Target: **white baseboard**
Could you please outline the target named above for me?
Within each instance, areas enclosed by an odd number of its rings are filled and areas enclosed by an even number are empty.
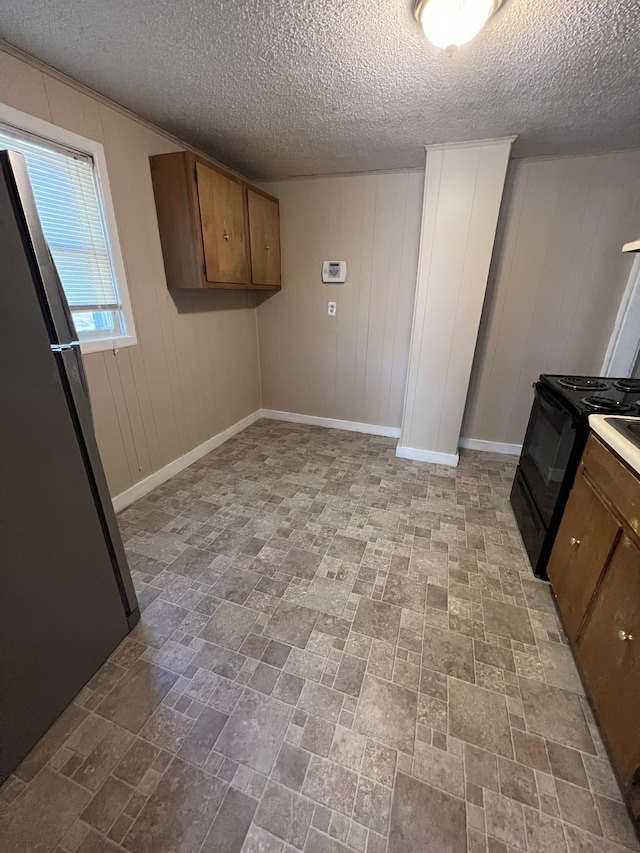
[[[400,438],[400,428],[334,419],[266,409],[259,409],[132,486],[112,499],[115,511],[119,512],[161,484],[169,479],[257,421],[263,418],[395,438]],[[457,467],[459,454],[449,454],[398,446],[396,450],[396,456],[407,459]],[[461,448],[497,453],[519,455],[522,449],[521,445],[462,438],[459,443]]]
[[[458,466],[459,458],[458,454],[449,454],[432,451],[418,449],[399,445],[396,449],[396,456],[402,458],[412,460],[432,463],[454,467]]]
[[[469,438],[462,438],[458,441],[461,448],[503,454],[517,455],[519,456],[522,450],[522,445],[481,440]]]
[[[261,416],[265,418],[308,425],[383,436],[394,438],[400,438],[400,428],[364,423],[333,419],[274,410],[262,409]]]
[[[263,416],[261,410],[259,409],[203,443],[132,486],[112,499],[115,511],[119,512],[138,499],[142,497],[156,487],[169,479],[257,421]]]

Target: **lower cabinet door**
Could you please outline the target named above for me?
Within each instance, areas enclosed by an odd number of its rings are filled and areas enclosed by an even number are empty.
[[[585,477],[581,467],[574,483],[554,545],[547,569],[552,588],[563,616],[570,639],[576,639],[596,586],[613,548],[620,528],[618,523],[596,494]]]
[[[632,805],[636,820],[640,814],[640,549],[623,533],[614,552],[581,636],[577,649],[578,655],[592,699],[621,780]]]

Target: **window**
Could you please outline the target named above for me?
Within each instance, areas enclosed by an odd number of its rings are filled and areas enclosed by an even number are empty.
[[[103,160],[102,145],[49,126],[57,136],[73,137],[73,142],[86,143],[83,150],[8,124],[0,123],[0,149],[6,148],[19,152],[24,156],[44,234],[60,277],[83,351],[101,350],[133,344],[136,340],[114,223],[110,229],[105,208],[104,194],[94,154],[99,153]],[[29,117],[29,123],[37,122]]]

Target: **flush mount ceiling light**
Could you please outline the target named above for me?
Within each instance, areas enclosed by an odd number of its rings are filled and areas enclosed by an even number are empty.
[[[502,4],[502,0],[416,0],[414,12],[416,18],[422,26],[427,39],[436,46],[450,51],[466,43],[475,37],[490,18]]]

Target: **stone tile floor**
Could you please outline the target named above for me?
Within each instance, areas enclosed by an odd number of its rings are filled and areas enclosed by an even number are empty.
[[[457,470],[398,460],[390,439],[262,420],[125,511],[119,518],[144,614],[141,621],[0,790],[0,850],[7,851],[170,853],[445,853],[572,853],[639,850],[546,585],[532,579],[507,500],[515,459],[465,451]]]

